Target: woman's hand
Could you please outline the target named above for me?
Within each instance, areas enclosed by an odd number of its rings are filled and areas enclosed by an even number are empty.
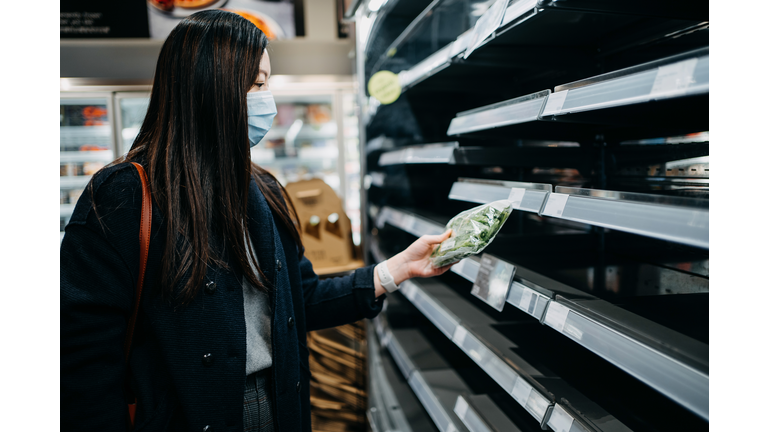
[[[434,249],[441,243],[450,237],[451,230],[449,230],[440,235],[426,235],[419,238],[406,249],[393,257],[387,260],[387,267],[394,280],[395,284],[399,285],[405,280],[416,277],[431,277],[443,274],[451,268],[452,264],[437,268],[432,265],[429,258]],[[375,295],[378,296],[386,292],[379,281],[378,273],[374,271],[374,281],[376,289]]]

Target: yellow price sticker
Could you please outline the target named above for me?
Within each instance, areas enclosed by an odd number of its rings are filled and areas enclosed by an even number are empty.
[[[399,82],[398,75],[385,70],[376,73],[369,79],[368,86],[368,93],[382,104],[390,104],[397,100],[401,93],[401,86]]]

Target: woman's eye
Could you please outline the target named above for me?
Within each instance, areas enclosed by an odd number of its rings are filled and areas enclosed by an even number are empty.
[[[256,83],[255,85],[259,87],[260,88],[266,83]]]

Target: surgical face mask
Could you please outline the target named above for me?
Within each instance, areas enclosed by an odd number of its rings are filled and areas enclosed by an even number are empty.
[[[248,135],[251,147],[257,145],[264,137],[270,128],[277,111],[273,95],[270,91],[261,91],[248,93],[247,94]]]

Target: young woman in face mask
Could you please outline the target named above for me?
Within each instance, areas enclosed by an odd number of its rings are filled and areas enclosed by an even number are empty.
[[[256,26],[238,15],[222,11],[203,11],[186,18],[170,33],[161,50],[146,118],[129,154],[97,173],[76,205],[60,249],[61,345],[61,429],[67,431],[125,431],[129,420],[126,403],[136,398],[135,431],[310,431],[308,354],[305,332],[371,318],[380,312],[384,295],[410,277],[433,277],[449,268],[434,269],[427,259],[433,248],[450,234],[422,237],[404,251],[384,263],[362,268],[345,277],[320,281],[305,256],[292,203],[274,177],[250,161],[250,148],[262,139],[271,126],[277,109],[269,89],[270,65],[266,37]],[[143,186],[133,161],[144,166],[152,195],[151,241],[147,258],[145,283],[129,357],[126,361],[123,346],[139,273],[139,236]]]

